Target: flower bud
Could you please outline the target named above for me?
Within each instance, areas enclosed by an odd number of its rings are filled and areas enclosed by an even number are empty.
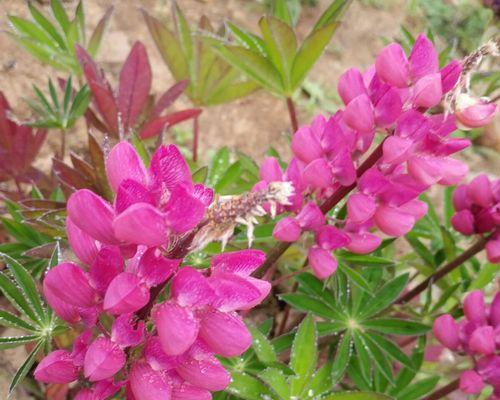
[[[479,374],[472,370],[468,370],[463,372],[460,378],[460,384],[459,386],[461,391],[467,394],[479,394],[482,390],[484,388],[484,384],[483,380]]]
[[[469,346],[470,350],[476,353],[484,355],[488,355],[492,354],[495,350],[495,344],[494,331],[493,327],[489,326],[481,326],[474,330],[469,340]]]
[[[479,290],[474,290],[467,295],[464,299],[463,304],[463,310],[466,317],[469,321],[474,322],[483,323],[486,319],[486,309],[484,299],[484,294]]]
[[[439,317],[434,321],[433,328],[433,332],[435,336],[442,345],[452,350],[457,350],[460,344],[459,335],[459,331],[458,326],[452,316],[448,314],[444,314]]]
[[[487,242],[486,246],[486,250],[488,261],[491,263],[500,263],[500,237],[496,239],[495,240],[491,239]]]
[[[275,226],[273,232],[273,237],[278,240],[286,242],[294,242],[299,239],[301,233],[301,229],[298,223],[295,218],[291,217],[285,217],[278,222]]]
[[[332,256],[331,251],[327,250],[314,246],[309,249],[308,254],[308,259],[312,269],[316,277],[320,279],[325,279],[332,275],[336,271],[338,264],[336,259]]]
[[[497,107],[495,103],[488,102],[490,100],[476,98],[466,93],[463,93],[458,95],[456,102],[455,117],[460,128],[465,129],[469,129],[481,127],[487,125],[492,122],[495,117]]]
[[[474,217],[472,213],[467,209],[465,209],[453,215],[451,219],[451,223],[454,229],[464,235],[470,235],[474,234],[475,230],[474,225]]]
[[[69,383],[75,381],[78,377],[78,369],[74,364],[70,353],[64,350],[57,350],[48,354],[38,365],[34,373],[35,379],[41,382],[48,383]]]

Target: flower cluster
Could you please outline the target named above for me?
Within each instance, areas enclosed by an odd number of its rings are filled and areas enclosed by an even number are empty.
[[[265,260],[264,252],[254,250],[245,250],[221,254],[214,257],[208,270],[201,271],[180,264],[189,251],[198,226],[204,219],[213,197],[211,189],[192,183],[188,167],[175,146],[160,147],[153,156],[150,167],[146,168],[132,146],[122,141],[112,149],[107,159],[106,170],[109,182],[116,194],[113,205],[88,190],[79,190],[70,197],[68,203],[67,232],[68,240],[79,262],[63,262],[48,271],[43,282],[44,297],[57,315],[66,322],[83,328],[83,332],[75,342],[72,351],[56,350],[45,357],[34,372],[37,380],[49,383],[69,383],[83,378],[91,383],[76,396],[78,400],[104,400],[121,390],[125,390],[128,399],[142,400],[157,399],[211,399],[211,391],[223,390],[229,383],[231,378],[215,356],[231,357],[242,354],[251,344],[251,337],[238,311],[247,310],[258,304],[268,295],[271,285],[267,282],[250,276]],[[168,282],[169,288],[167,299],[157,304],[155,299]]]
[[[297,240],[303,230],[315,233],[315,245],[310,248],[308,258],[314,273],[320,278],[326,278],[336,270],[337,263],[331,251],[343,247],[355,253],[369,253],[380,245],[381,237],[372,231],[376,227],[385,235],[396,237],[406,234],[427,211],[426,203],[418,200],[418,196],[435,184],[452,185],[459,183],[468,171],[468,166],[450,156],[470,145],[469,140],[450,136],[456,129],[455,115],[430,113],[428,109],[440,105],[444,94],[453,89],[461,74],[460,62],[454,61],[439,70],[437,53],[430,39],[420,34],[408,58],[399,44],[390,44],[381,51],[374,65],[363,73],[356,69],[347,70],[339,80],[338,91],[346,107],[328,119],[318,115],[310,125],[299,128],[292,139],[293,158],[284,173],[276,159],[268,157],[261,166],[259,189],[274,181],[291,181],[296,191],[290,205],[280,208],[279,212],[289,211],[295,214],[279,221],[273,233],[276,239],[291,242]],[[329,212],[328,200],[345,189],[344,194],[356,189],[347,199],[345,220],[324,219],[323,213]],[[383,143],[368,158],[362,156],[372,147],[376,131],[384,133]],[[367,166],[363,165],[375,155],[376,159]]]
[[[451,220],[452,226],[459,232],[467,236],[475,234],[491,234],[486,245],[487,255],[490,262],[495,263],[500,262],[500,178],[492,181],[484,174],[481,174],[472,180],[470,183],[459,185],[454,192],[453,197],[453,204],[456,211]]]
[[[451,315],[447,314],[442,315],[436,319],[433,325],[433,332],[440,343],[450,350],[471,356],[474,361],[474,368],[463,372],[460,379],[460,389],[467,394],[476,394],[481,392],[485,384],[492,385],[496,396],[500,396],[500,346],[498,342],[498,334],[500,330],[500,293],[496,294],[490,306],[485,305],[484,296],[481,291],[477,290],[468,294],[464,299],[463,308],[465,318],[457,323]]]

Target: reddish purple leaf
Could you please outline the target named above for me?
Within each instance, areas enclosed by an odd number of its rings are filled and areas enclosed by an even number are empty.
[[[162,112],[167,108],[182,94],[189,84],[189,80],[182,80],[171,87],[163,94],[157,102],[152,113],[151,118],[159,117]]]
[[[174,125],[189,119],[197,117],[201,113],[202,109],[187,109],[154,119],[146,124],[140,133],[140,137],[144,139],[160,134],[162,130],[166,127],[170,127]]]

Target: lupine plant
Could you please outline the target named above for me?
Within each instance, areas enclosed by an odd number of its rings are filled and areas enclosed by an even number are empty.
[[[469,85],[482,58],[499,55],[499,39],[493,39],[465,58],[442,65],[432,40],[421,33],[408,49],[395,42],[384,47],[365,71],[352,67],[342,74],[336,87],[344,105],[332,115],[316,115],[310,123],[293,129],[288,162],[272,148],[260,163],[223,147],[207,165],[186,161],[183,148],[163,133],[174,123],[199,115],[198,108],[164,115],[164,110],[185,91],[195,104],[203,106],[252,92],[258,83],[289,99],[328,42],[348,2],[333,1],[298,51],[291,15],[285,1],[276,1],[274,16],[261,19],[262,39],[227,23],[239,45],[219,40],[203,17],[199,32],[192,32],[175,2],[176,34],[142,11],[157,44],[178,82],[154,103],[151,91],[151,69],[144,45],[135,42],[120,72],[115,92],[91,54],[73,40],[75,57],[88,85],[74,90],[72,78],[58,81],[64,96],[59,100],[53,80],[49,81],[50,101],[36,88],[37,102],[27,99],[37,117],[30,122],[15,118],[4,97],[0,97],[0,176],[9,195],[1,221],[7,241],[0,245],[0,288],[7,308],[0,310],[0,325],[9,329],[0,338],[0,349],[25,346],[29,354],[10,384],[10,396],[22,385],[37,399],[209,400],[327,400],[442,399],[456,391],[495,399],[500,397],[498,263],[500,259],[500,179],[481,174],[468,179],[468,167],[457,154],[471,146],[470,140],[454,132],[483,127],[493,121],[498,107],[487,98],[476,98]],[[71,166],[55,156],[50,174],[35,174],[32,164],[47,133],[42,128],[34,134],[33,125],[62,131],[74,125],[81,116],[89,126],[87,153],[70,153]],[[442,207],[428,194],[443,185]],[[59,1],[51,2],[58,21],[66,15]],[[50,27],[32,7],[33,16],[50,35]],[[239,80],[238,67],[257,83]],[[200,82],[197,67],[212,78]],[[450,357],[454,368],[445,368]]]

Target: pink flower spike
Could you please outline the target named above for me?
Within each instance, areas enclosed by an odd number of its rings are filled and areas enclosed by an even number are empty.
[[[371,132],[374,128],[375,123],[374,118],[373,107],[369,97],[365,94],[362,94],[353,99],[346,107],[344,113],[344,120],[349,127],[357,131],[364,133]]]
[[[486,309],[483,292],[479,290],[475,290],[469,293],[468,293],[463,302],[463,310],[466,317],[469,321],[474,322],[483,323],[486,319]]]
[[[213,290],[210,286],[206,277],[200,272],[190,267],[184,267],[179,270],[172,280],[170,292],[172,297],[180,306],[187,307],[199,307],[210,304],[213,300],[215,295]]]
[[[438,56],[433,43],[423,34],[419,34],[415,42],[409,57],[410,71],[413,79],[417,79],[438,72],[439,65]]]
[[[160,250],[156,248],[149,248],[141,257],[138,266],[137,273],[138,275],[148,287],[151,287],[159,285],[167,280],[177,269],[182,260],[168,259],[162,255]]]
[[[116,276],[111,282],[105,294],[103,305],[103,309],[108,312],[116,315],[134,312],[145,306],[149,300],[149,291],[146,286],[142,283],[139,277],[131,273],[123,272]]]
[[[362,94],[367,94],[367,90],[365,86],[363,81],[363,77],[361,73],[358,69],[354,68],[350,68],[341,75],[338,82],[337,88],[338,92],[344,103],[346,105],[353,99],[358,96]]]
[[[331,225],[325,225],[317,230],[316,235],[316,242],[318,246],[326,250],[332,250],[340,248],[345,246],[351,241],[348,235],[339,229]]]
[[[69,198],[67,204],[67,214],[77,227],[90,236],[103,243],[110,244],[117,244],[112,225],[114,215],[114,211],[110,205],[94,193],[87,189],[82,189],[73,193]]]
[[[311,265],[311,267],[315,276],[320,279],[325,279],[332,275],[336,270],[338,265],[337,260],[332,256],[331,251],[327,250],[314,246],[309,249],[308,254],[308,259]]]
[[[181,355],[190,348],[198,336],[199,326],[199,322],[191,310],[185,307],[180,306],[174,303],[163,303],[154,311],[154,319],[155,323],[163,350],[168,355]]]
[[[432,329],[435,336],[440,343],[444,346],[454,351],[458,349],[460,345],[459,332],[458,326],[453,318],[450,314],[444,314],[439,317],[434,321]]]
[[[459,387],[461,391],[467,394],[479,394],[483,389],[485,385],[482,378],[479,374],[472,370],[468,370],[463,372],[460,378],[460,382]]]
[[[106,161],[106,172],[110,185],[115,192],[116,193],[122,181],[129,179],[140,183],[143,185],[148,185],[148,177],[147,172],[139,156],[133,146],[129,143],[125,141],[121,141],[111,149]]]
[[[347,250],[357,254],[366,254],[370,253],[379,247],[382,241],[380,237],[376,235],[371,233],[366,232],[364,233],[348,233],[351,240],[350,243],[345,246]]]
[[[473,179],[467,186],[467,196],[473,203],[485,208],[489,207],[493,204],[494,200],[493,193],[490,181],[486,174],[480,174]]]
[[[333,175],[330,167],[327,161],[323,158],[320,158],[313,161],[307,165],[303,172],[303,182],[306,186],[310,186],[314,189],[320,189],[327,188],[331,186],[333,182]]]
[[[469,340],[469,346],[470,350],[478,354],[487,355],[491,355],[495,350],[495,342],[494,331],[493,327],[489,326],[481,326],[474,330]]]
[[[124,263],[121,253],[117,247],[104,247],[99,252],[93,263],[91,265],[89,269],[89,275],[91,284],[101,296],[103,296],[112,280],[120,273],[123,271]]]
[[[458,80],[462,70],[460,62],[456,60],[453,60],[440,70],[441,77],[442,83],[442,89],[443,93],[447,93],[454,87]]]
[[[86,273],[79,267],[72,263],[62,263],[47,272],[44,281],[44,287],[60,299],[74,306],[81,307],[90,307],[97,303],[96,293],[89,283],[89,279]]]
[[[294,154],[297,158],[306,163],[308,163],[314,160],[322,157],[323,153],[322,149],[320,145],[319,140],[311,131],[310,127],[300,127],[295,133],[292,139],[291,147]]]
[[[347,205],[347,217],[352,221],[356,223],[361,223],[373,217],[376,210],[376,204],[374,199],[370,196],[360,193],[355,193],[348,198]]]
[[[497,109],[497,104],[485,100],[476,98],[464,93],[458,96],[455,114],[459,127],[463,129],[469,129],[481,127],[487,125],[492,122],[495,117]]]
[[[453,215],[451,219],[451,223],[454,229],[462,234],[467,236],[471,235],[475,233],[475,228],[474,224],[475,222],[473,214],[467,209],[463,209],[465,210],[460,211]]]
[[[35,370],[34,374],[35,380],[46,383],[69,383],[75,381],[78,377],[78,368],[73,363],[72,358],[68,352],[64,350],[57,350],[50,353],[45,357],[44,357]]]
[[[435,106],[440,103],[442,97],[441,76],[439,73],[433,73],[435,74],[426,75],[419,79],[415,84],[413,88],[413,104],[419,107],[430,108]]]
[[[377,226],[381,231],[390,236],[399,237],[404,235],[412,229],[415,223],[415,218],[410,214],[401,211],[397,208],[383,205],[379,207],[375,213],[374,220]]]
[[[141,343],[144,337],[145,331],[145,327],[143,321],[138,322],[136,327],[132,320],[133,316],[132,314],[123,314],[117,317],[113,323],[111,331],[111,340],[118,345],[123,348],[132,346],[136,346]]]
[[[115,231],[118,238],[129,243],[140,244],[151,246],[167,245],[167,228],[164,215],[160,211],[150,204],[144,203],[135,203],[115,218],[113,225]]]
[[[165,207],[165,220],[167,225],[173,232],[181,234],[186,232],[196,227],[203,217],[205,213],[206,207],[201,201],[194,197],[188,191],[186,187],[179,185],[171,190],[170,198]]]
[[[486,245],[486,250],[488,261],[491,263],[500,263],[500,238],[494,240],[492,239],[489,240]]]
[[[276,181],[281,181],[283,177],[283,172],[278,161],[275,157],[266,157],[262,163],[260,168],[259,175],[260,179],[268,183]]]
[[[296,217],[296,219],[302,229],[312,231],[316,230],[322,226],[325,222],[325,218],[322,212],[318,206],[313,202],[309,201],[302,209]]]
[[[300,237],[301,233],[301,229],[299,223],[295,218],[291,217],[285,217],[278,222],[275,226],[273,230],[273,237],[278,240],[286,242],[293,242],[297,241]]]
[[[94,382],[109,378],[113,376],[125,365],[126,359],[125,353],[121,350],[117,344],[113,343],[110,339],[103,337],[98,337],[89,347],[85,356],[84,367],[84,375],[92,382]]]
[[[201,324],[199,333],[200,337],[214,353],[226,357],[232,357],[240,355],[248,349],[252,342],[252,338],[241,318],[235,313],[225,313],[215,310],[209,310],[202,314]]]
[[[90,266],[98,253],[98,248],[96,240],[76,226],[71,219],[72,218],[67,217],[66,222],[66,229],[68,241],[72,250],[79,259],[84,263]]]
[[[259,250],[248,249],[246,250],[228,252],[216,255],[212,258],[211,265],[211,269],[213,274],[221,272],[233,273],[242,276],[248,276],[264,263],[266,255],[263,251]]]
[[[382,80],[391,85],[400,88],[404,88],[408,86],[410,80],[409,67],[408,61],[405,56],[403,48],[399,44],[393,43],[385,47],[378,55],[375,63],[376,73]]]
[[[135,400],[168,400],[173,399],[171,395],[172,391],[171,385],[164,373],[152,369],[147,363],[140,361],[133,363],[130,372],[129,381],[131,390],[134,394]]]
[[[150,171],[153,178],[155,186],[158,190],[162,190],[164,185],[166,189],[170,190],[180,183],[191,183],[191,175],[188,167],[181,153],[175,145],[170,145],[166,146],[160,146],[153,155],[151,160]]]

